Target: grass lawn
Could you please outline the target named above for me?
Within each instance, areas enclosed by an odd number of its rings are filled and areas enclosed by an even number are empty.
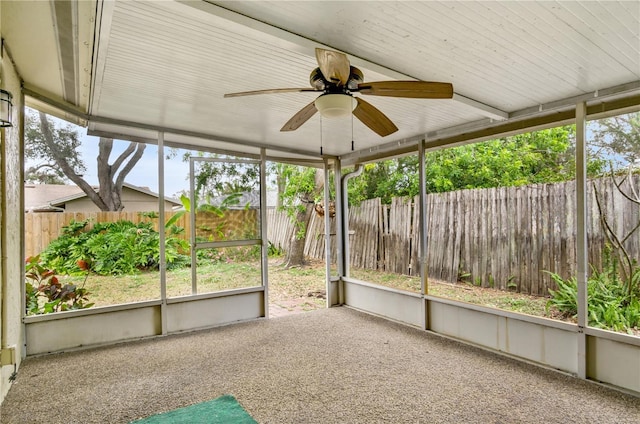
[[[427,292],[431,295],[496,308],[543,317],[547,316],[545,310],[547,298],[511,292],[488,288],[484,288],[464,283],[453,284],[429,279]],[[411,276],[388,273],[365,269],[355,269],[351,268],[351,277],[397,289],[420,293],[420,278],[416,276]]]
[[[302,268],[286,269],[279,265],[282,259],[270,259],[269,272],[269,294],[271,303],[289,309],[313,310],[325,306],[325,263],[315,262]],[[545,316],[546,298],[538,297],[463,284],[453,284],[430,281],[428,291],[431,295],[538,316]],[[160,299],[159,272],[142,272],[136,275],[118,276],[106,276],[90,275],[84,285],[90,291],[89,300],[97,306],[103,306],[147,300]],[[261,286],[260,268],[259,262],[219,262],[197,267],[198,294],[238,288]],[[351,268],[351,276],[358,279],[406,291],[420,292],[420,279],[415,277],[369,270]],[[182,296],[191,294],[191,267],[167,271],[167,296],[172,297]],[[61,281],[82,285],[84,277],[62,276]]]
[[[91,274],[84,285],[90,293],[88,297],[91,302],[95,302],[95,306],[103,306],[156,299],[160,299],[159,271],[152,271],[132,275],[114,276],[103,276]],[[198,293],[206,293],[236,288],[253,287],[261,285],[260,268],[259,263],[214,263],[198,267],[196,276]],[[192,294],[191,273],[191,268],[187,267],[168,271],[166,275],[167,297],[176,297]],[[61,276],[60,279],[63,284],[69,282],[79,285],[83,285],[84,277],[68,276]]]

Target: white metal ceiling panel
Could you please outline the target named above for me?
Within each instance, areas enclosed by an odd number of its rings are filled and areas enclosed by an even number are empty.
[[[533,1],[511,2],[486,1],[482,2],[435,1],[415,2],[287,2],[286,7],[278,2],[233,2],[220,3],[230,9],[252,16],[259,16],[261,20],[301,35],[333,46],[343,51],[386,66],[420,79],[453,82],[456,92],[509,112],[640,79],[640,1],[619,2]]]
[[[308,53],[299,53],[291,43],[184,4],[169,2],[115,2],[107,32],[103,33],[100,48],[105,48],[104,61],[98,66],[99,81],[94,92],[92,115],[123,120],[134,120],[154,126],[181,129],[195,129],[201,133],[233,139],[316,154],[340,155],[351,151],[353,139],[355,148],[367,148],[386,141],[355,120],[351,137],[351,121],[345,134],[344,127],[321,121],[318,114],[295,132],[283,133],[278,130],[294,114],[317,97],[317,93],[289,93],[224,99],[223,94],[230,92],[285,87],[309,87],[309,74],[317,65],[314,57]],[[450,100],[429,100],[374,98],[368,100],[386,114],[401,129],[392,137],[401,139],[432,130],[483,118],[477,111]],[[377,72],[363,68],[366,80],[385,80],[390,78]]]
[[[53,98],[71,103],[86,111],[89,102],[91,74],[91,59],[93,52],[93,39],[94,38],[96,1],[70,2],[59,2],[54,5],[44,2],[3,0],[1,20],[2,38],[26,86],[36,85],[41,93]],[[67,49],[66,54],[62,54],[61,49]]]

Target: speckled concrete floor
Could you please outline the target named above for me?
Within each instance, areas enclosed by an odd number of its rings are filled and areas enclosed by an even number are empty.
[[[187,334],[130,343],[85,351],[31,358],[23,363],[17,380],[1,408],[1,423],[120,423],[229,394],[233,395],[259,423],[640,423],[640,399],[558,373],[522,363],[346,308],[333,308],[273,319],[239,324]]]

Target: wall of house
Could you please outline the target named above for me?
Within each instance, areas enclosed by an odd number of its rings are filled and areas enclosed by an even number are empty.
[[[21,81],[6,50],[3,45],[0,58],[0,88],[13,93],[13,127],[0,130],[1,143],[0,148],[0,262],[0,347],[2,351],[2,365],[0,371],[0,403],[4,399],[11,385],[10,377],[17,369],[24,354],[23,327],[21,321],[22,314],[24,273],[23,268],[23,234],[24,216],[22,212],[23,204],[23,156],[22,152],[23,126],[23,98],[21,94]],[[0,2],[0,14],[3,6]]]
[[[122,194],[122,201],[125,206],[123,211],[130,212],[134,212],[159,211],[159,205],[158,198],[124,187]],[[65,212],[96,212],[100,210],[87,196],[67,202],[65,205]],[[173,204],[165,201],[165,211],[172,211]]]

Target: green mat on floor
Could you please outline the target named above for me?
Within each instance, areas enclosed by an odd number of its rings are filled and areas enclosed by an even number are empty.
[[[177,409],[138,420],[134,421],[135,424],[154,424],[183,423],[196,424],[200,423],[205,424],[258,424],[243,408],[232,395],[225,395],[216,399],[182,408]]]

